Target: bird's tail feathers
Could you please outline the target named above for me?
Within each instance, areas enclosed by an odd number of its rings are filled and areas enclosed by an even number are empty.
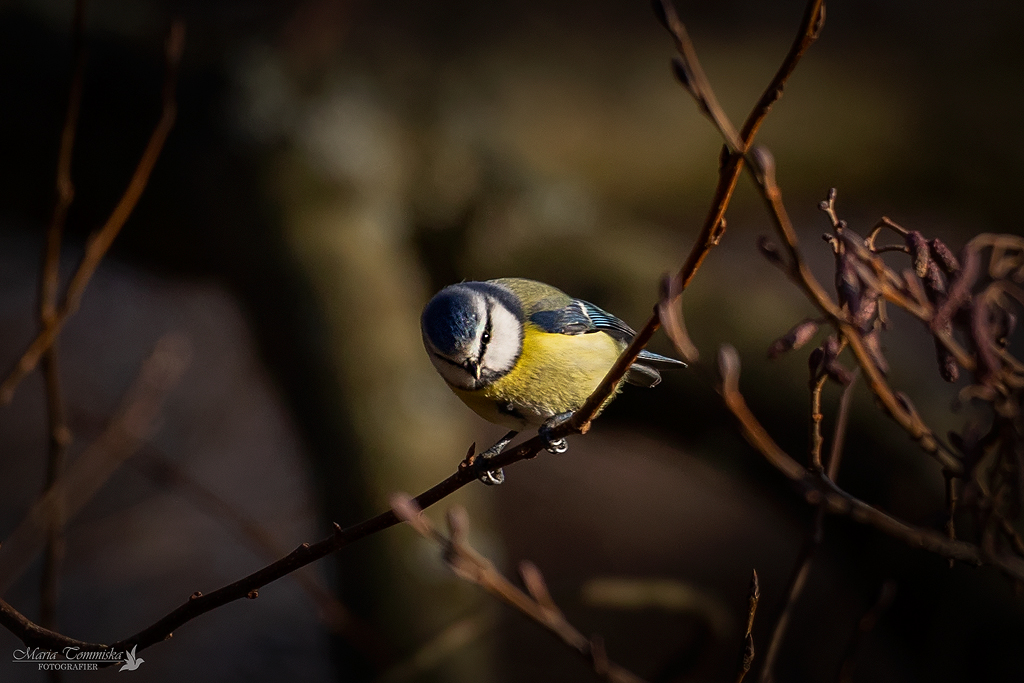
[[[638,356],[638,361],[642,361],[646,363],[653,363],[663,365],[661,369],[676,368],[683,368],[688,367],[688,364],[682,361],[654,353],[646,350],[641,350]]]

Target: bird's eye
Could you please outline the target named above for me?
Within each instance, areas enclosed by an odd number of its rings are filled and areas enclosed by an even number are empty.
[[[489,343],[491,336],[489,331],[486,330],[482,333],[481,338],[481,344],[485,344]]]

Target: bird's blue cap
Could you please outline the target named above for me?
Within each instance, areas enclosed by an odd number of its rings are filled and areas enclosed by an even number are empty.
[[[424,334],[438,351],[445,355],[456,355],[466,342],[474,338],[476,330],[480,322],[468,291],[458,285],[454,285],[441,290],[425,307],[421,320],[421,324]]]

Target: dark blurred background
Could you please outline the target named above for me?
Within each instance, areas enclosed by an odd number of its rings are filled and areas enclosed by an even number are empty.
[[[297,546],[385,509],[390,491],[420,492],[451,472],[471,442],[487,445],[502,433],[458,403],[429,365],[417,331],[419,310],[433,292],[452,281],[507,276],[535,277],[598,304],[639,327],[648,316],[661,274],[678,268],[696,237],[715,186],[720,140],[669,72],[672,45],[645,2],[454,2],[93,0],[86,18],[87,64],[63,273],[69,275],[85,240],[115,206],[159,113],[163,40],[172,17],[188,23],[177,121],[148,187],[58,346],[75,458],[104,430],[143,362],[169,334],[188,365],[144,445],[68,524],[57,627],[72,637],[108,642],[141,630],[198,590],[210,592]],[[771,226],[745,178],[729,211],[729,231],[684,296],[688,327],[705,360],[649,392],[629,389],[567,454],[516,465],[500,489],[470,486],[444,502],[470,508],[473,544],[509,573],[522,558],[537,562],[567,615],[584,633],[604,636],[610,657],[651,681],[731,681],[741,646],[750,570],[759,570],[763,595],[753,635],[761,656],[812,514],[739,437],[714,392],[713,358],[721,342],[740,348],[746,398],[781,444],[803,459],[808,421],[805,351],[769,364],[765,348],[812,309],[753,246]],[[824,32],[799,67],[757,138],[776,155],[779,181],[816,272],[830,283],[825,217],[815,207],[834,185],[841,217],[865,231],[883,214],[958,248],[977,232],[1021,232],[1016,201],[1024,164],[1018,119],[1024,103],[1024,9],[1018,2],[913,2],[830,2]],[[434,548],[398,527],[316,565],[303,585],[290,577],[182,627],[171,642],[145,650],[139,680],[590,681],[586,666],[543,631],[450,575]],[[834,680],[858,622],[888,580],[896,598],[857,652],[853,681],[1021,680],[1024,609],[1012,585],[993,570],[957,566],[847,521],[831,519],[778,664],[778,681]],[[35,287],[72,64],[70,0],[0,1],[0,353],[10,367],[35,332]],[[787,51],[804,3],[734,0],[679,5],[716,93],[739,124]],[[851,492],[911,522],[941,528],[944,512],[939,468],[876,410],[863,387],[856,396],[840,483]],[[0,413],[0,539],[13,530],[42,488],[46,449],[43,383],[36,374]],[[926,333],[897,314],[884,338],[893,379],[941,435],[966,418],[949,410],[956,389],[940,382]],[[38,614],[38,559],[3,595],[32,619]],[[3,660],[0,680],[40,680],[43,674]],[[350,614],[342,619],[317,586],[328,588]],[[829,429],[839,392],[825,394]],[[0,630],[0,653],[19,646]]]

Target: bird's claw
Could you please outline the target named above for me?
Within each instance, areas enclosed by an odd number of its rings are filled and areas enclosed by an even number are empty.
[[[502,451],[514,437],[517,432],[513,431],[505,435],[502,439],[486,450],[480,453],[476,460],[476,464],[478,473],[477,476],[480,481],[487,485],[499,485],[504,482],[505,476],[501,467],[487,470],[482,469],[488,459],[492,459],[499,455]]]
[[[505,478],[502,467],[491,470],[484,470],[478,474],[478,479],[483,483],[487,485],[499,485],[503,483]],[[480,454],[478,462],[482,464],[487,460],[492,459],[498,455],[503,449],[507,442],[500,442]]]
[[[571,411],[554,416],[549,419],[539,428],[538,433],[546,443],[546,450],[553,454],[564,454],[568,449],[568,445],[567,441],[564,437],[555,439],[551,435],[552,429],[570,419],[572,415]]]
[[[487,485],[499,485],[503,483],[505,479],[505,476],[502,468],[496,468],[498,469],[484,471],[478,475],[478,479],[483,483]]]
[[[561,438],[556,440],[549,440],[546,449],[549,452],[553,454],[564,454],[568,449],[568,444],[566,438]]]

